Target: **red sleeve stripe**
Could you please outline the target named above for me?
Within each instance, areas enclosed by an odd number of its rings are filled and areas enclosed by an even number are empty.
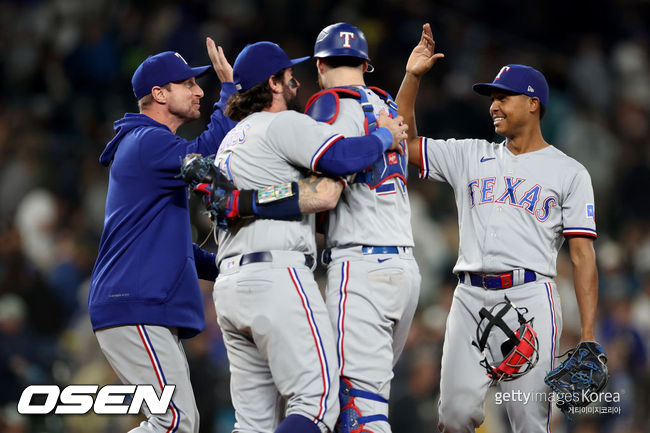
[[[312,158],[310,166],[311,170],[318,173],[317,167],[318,161],[327,150],[337,141],[345,137],[342,135],[338,134],[331,137],[324,142],[318,149]]]
[[[579,227],[568,227],[570,228],[565,228],[563,231],[563,235],[566,236],[577,236],[575,235],[584,236],[589,236],[595,238],[597,238],[597,234],[595,230],[589,228]]]

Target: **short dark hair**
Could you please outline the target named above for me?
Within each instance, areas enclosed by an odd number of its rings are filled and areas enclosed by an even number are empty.
[[[236,92],[228,99],[225,114],[233,120],[238,122],[251,114],[262,110],[271,106],[273,97],[270,86],[267,79],[265,81],[253,87],[242,93]],[[272,76],[274,81],[281,81],[286,68]]]
[[[542,120],[543,119],[546,112],[546,108],[545,105],[540,102],[540,120]]]
[[[332,68],[345,67],[358,67],[362,65],[365,60],[361,58],[350,56],[334,56],[332,57],[321,58],[321,61],[328,66]]]

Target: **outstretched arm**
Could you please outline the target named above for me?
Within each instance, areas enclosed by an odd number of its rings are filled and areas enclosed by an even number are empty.
[[[430,26],[427,22],[423,27],[421,38],[418,44],[413,50],[407,62],[405,75],[397,95],[396,100],[399,114],[404,117],[404,123],[409,125],[407,132],[407,140],[409,151],[409,163],[420,167],[419,139],[415,122],[415,103],[420,83],[421,78],[433,65],[437,60],[444,57],[444,54],[434,52],[435,45]]]

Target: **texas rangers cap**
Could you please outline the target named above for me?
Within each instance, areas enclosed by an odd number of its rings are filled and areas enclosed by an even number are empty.
[[[478,93],[485,96],[490,96],[492,91],[496,89],[504,90],[518,94],[523,94],[532,97],[537,97],[544,106],[547,104],[549,95],[549,87],[543,74],[537,70],[529,66],[517,64],[510,64],[501,68],[492,83],[478,83],[473,85],[473,90]]]
[[[162,86],[168,83],[183,81],[189,78],[199,76],[205,73],[211,66],[190,67],[185,60],[178,52],[167,51],[149,57],[140,64],[134,73],[131,81],[134,94],[138,100],[149,94],[154,86]]]
[[[310,58],[310,56],[290,59],[280,46],[272,42],[266,41],[262,41],[256,43],[247,45],[240,53],[237,57],[234,63],[233,70],[234,84],[239,92],[244,92],[268,79],[269,77],[286,68],[291,67]]]

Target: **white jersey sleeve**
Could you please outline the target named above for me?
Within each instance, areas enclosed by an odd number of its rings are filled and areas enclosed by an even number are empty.
[[[590,176],[586,169],[582,168],[581,170],[577,171],[568,188],[568,192],[567,196],[562,203],[562,219],[563,233],[565,236],[576,235],[596,237],[595,210],[594,195]]]
[[[465,167],[467,163],[467,152],[472,144],[480,144],[478,140],[460,140],[456,139],[438,140],[420,137],[420,155],[421,159],[419,175],[421,179],[431,179],[449,183],[453,185],[460,175],[466,171]]]
[[[299,167],[304,167],[314,171],[321,156],[338,140],[345,137],[341,134],[336,132],[332,126],[325,123],[318,122],[306,115],[293,111],[285,111],[278,114],[269,126],[267,131],[269,143],[276,152],[292,165]]]

